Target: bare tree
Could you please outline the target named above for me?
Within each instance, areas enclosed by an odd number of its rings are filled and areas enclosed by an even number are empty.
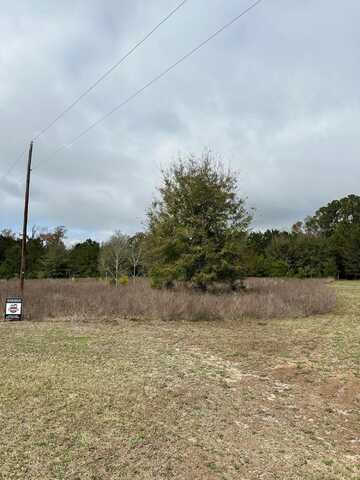
[[[129,256],[129,237],[117,230],[108,241],[102,244],[100,252],[99,265],[100,272],[104,275],[108,277],[118,286],[119,277],[127,273],[127,269]]]
[[[6,229],[1,230],[0,235],[3,237],[8,238],[15,239],[16,235],[15,234],[11,229]]]

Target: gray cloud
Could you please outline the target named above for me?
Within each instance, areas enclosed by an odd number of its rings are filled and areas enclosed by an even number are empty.
[[[127,97],[248,5],[246,0],[191,0],[140,49],[35,144],[30,223],[51,226],[65,223],[72,238],[94,237],[102,239],[115,229],[132,232],[140,228],[160,178],[160,169],[181,153],[201,153],[206,146],[221,156],[225,163],[240,172],[240,187],[250,206],[256,208],[254,228],[285,228],[334,198],[358,192],[357,179],[360,174],[358,127],[360,118],[358,89],[359,67],[358,56],[360,8],[356,0],[340,3],[317,0],[297,2],[265,0],[259,7],[201,51],[72,146],[52,155],[58,145],[67,144],[81,131]],[[178,2],[173,0],[118,2],[78,1],[48,2],[19,0],[2,6],[0,21],[0,177],[31,138],[148,31]],[[0,182],[1,208],[0,227],[10,226],[19,231],[21,222],[23,190],[16,180],[24,177],[25,157],[9,178]]]

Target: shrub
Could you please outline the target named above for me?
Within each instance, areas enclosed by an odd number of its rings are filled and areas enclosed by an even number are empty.
[[[118,283],[121,285],[127,285],[129,282],[129,277],[127,275],[123,275],[119,278]]]
[[[75,282],[68,280],[31,280],[26,282],[25,299],[25,314],[27,319],[34,321],[61,318],[86,321],[106,321],[122,318],[153,320],[239,320],[245,318],[257,318],[262,319],[305,316],[330,312],[335,306],[334,290],[323,281],[319,280],[281,279],[248,279],[245,283],[246,289],[237,292],[217,293],[203,293],[186,288],[182,284],[171,290],[160,290],[151,288],[147,279],[138,279],[134,282],[130,282],[117,289],[109,286],[107,282],[88,279]],[[19,283],[12,281],[0,281],[0,298],[3,306],[6,297],[16,294]]]

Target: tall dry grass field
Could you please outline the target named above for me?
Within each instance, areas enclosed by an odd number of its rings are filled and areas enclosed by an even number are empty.
[[[323,282],[249,280],[247,293],[200,296],[191,291],[163,292],[151,290],[145,282],[116,289],[99,282],[34,281],[27,284],[26,311],[32,319],[46,319],[50,321],[0,322],[0,480],[205,480],[359,480],[360,474],[360,282],[337,282],[327,286]],[[151,321],[151,318],[203,318],[207,315],[211,318],[237,318],[232,321],[194,322]],[[16,293],[16,284],[3,282],[0,286],[1,296]],[[331,314],[305,316],[311,311],[320,312],[332,308],[336,293],[337,307]],[[69,319],[117,319],[108,323],[73,321]],[[121,317],[130,313],[147,319],[135,322]],[[250,314],[261,318],[279,316],[270,321],[241,318]]]
[[[159,290],[151,288],[147,280],[139,279],[116,288],[100,280],[31,280],[26,282],[25,305],[26,319],[36,321],[58,318],[85,321],[106,321],[121,318],[159,320],[188,320],[192,321],[213,320],[239,320],[243,318],[253,318],[262,319],[292,317],[301,317],[329,312],[334,308],[335,302],[334,290],[322,280],[270,279],[247,279],[245,290],[234,293],[200,293],[184,288],[178,288],[174,290]],[[18,284],[14,281],[1,281],[0,286],[0,300],[4,305],[5,297],[18,293]]]

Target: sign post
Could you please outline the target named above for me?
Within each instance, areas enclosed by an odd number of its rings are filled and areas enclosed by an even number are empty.
[[[23,310],[23,302],[22,298],[18,297],[8,297],[10,298],[6,298],[5,311],[5,320],[12,321],[18,321],[22,320]]]

